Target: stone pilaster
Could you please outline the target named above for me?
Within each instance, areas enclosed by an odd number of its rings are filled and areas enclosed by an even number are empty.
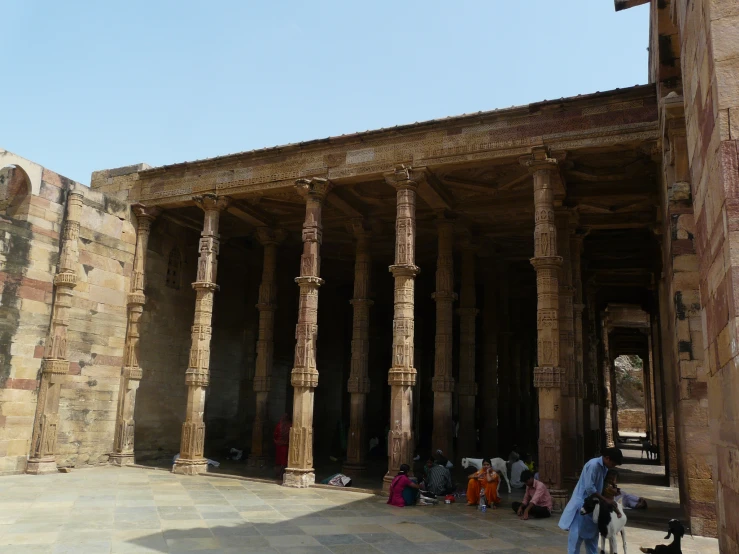
[[[601,404],[604,414],[604,427],[605,443],[606,447],[611,447],[615,446],[615,441],[612,411],[612,392],[613,357],[610,348],[609,334],[610,330],[606,317],[603,318],[602,332],[603,336],[602,338],[604,354],[603,359],[603,384]]]
[[[576,231],[570,237],[570,249],[573,295],[574,353],[574,381],[570,386],[570,397],[576,417],[575,431],[576,435],[575,450],[575,470],[578,475],[585,463],[584,446],[584,403],[585,391],[583,337],[583,311],[584,307],[583,299],[581,263],[581,257],[584,235]]]
[[[273,361],[274,337],[274,326],[276,306],[276,278],[277,248],[287,234],[282,230],[259,226],[256,230],[256,236],[263,248],[263,259],[262,276],[256,308],[259,312],[258,337],[256,345],[256,357],[254,378],[252,385],[255,396],[255,413],[252,429],[251,451],[247,463],[252,466],[264,466],[272,437],[269,432],[268,409],[268,399],[271,388],[271,377]]]
[[[414,449],[414,439],[412,430],[413,398],[413,388],[416,383],[416,370],[413,366],[414,362],[414,306],[415,278],[420,269],[415,265],[416,207],[416,195],[419,180],[425,178],[423,172],[401,166],[392,173],[385,176],[387,182],[396,189],[397,206],[395,263],[389,268],[394,278],[394,305],[392,365],[389,371],[388,382],[391,388],[390,432],[388,438],[388,471],[383,480],[383,492],[387,491],[401,464],[412,464]]]
[[[480,412],[485,415],[482,419],[481,440],[481,453],[485,456],[493,456],[499,452],[498,427],[498,316],[497,310],[498,304],[498,280],[494,263],[491,259],[484,267],[483,327],[483,361],[482,390],[480,396]]]
[[[67,198],[66,216],[61,241],[61,251],[57,273],[54,279],[55,294],[52,309],[51,325],[45,345],[41,368],[41,375],[29,458],[26,472],[32,474],[43,474],[57,471],[55,459],[58,433],[60,392],[69,368],[67,337],[68,320],[74,288],[77,282],[77,268],[79,256],[78,244],[83,198],[82,192],[77,185],[71,185]]]
[[[209,383],[210,346],[212,330],[211,326],[214,294],[217,289],[217,260],[219,252],[219,221],[221,211],[227,207],[229,199],[211,194],[193,197],[194,202],[204,211],[204,221],[199,244],[199,256],[196,280],[192,285],[196,292],[194,321],[191,330],[191,346],[188,366],[185,377],[187,388],[187,401],[185,419],[182,428],[180,455],[172,469],[173,473],[188,474],[204,473],[207,469],[207,462],[203,455],[205,435],[204,411],[206,389]]]
[[[313,485],[315,481],[315,475],[313,467],[313,424],[314,390],[318,383],[318,372],[316,364],[317,316],[319,287],[324,283],[320,276],[320,248],[322,241],[322,205],[332,185],[325,179],[314,178],[296,180],[296,191],[306,200],[306,213],[302,231],[303,249],[300,267],[300,276],[295,279],[300,291],[294,366],[291,376],[291,382],[294,390],[293,405],[293,425],[290,431],[288,455],[288,466],[283,477],[283,485],[290,487],[303,488]]]
[[[145,271],[148,241],[152,223],[161,210],[157,208],[147,208],[140,204],[134,204],[132,209],[137,219],[136,247],[128,301],[128,316],[123,365],[121,369],[118,403],[113,451],[110,456],[110,463],[121,466],[134,464],[134,436],[135,426],[134,415],[136,395],[143,374],[139,362],[140,323],[145,303]]]
[[[365,460],[367,449],[367,439],[365,415],[367,394],[371,391],[368,368],[370,312],[373,301],[369,299],[370,293],[371,258],[370,247],[371,233],[365,220],[353,219],[350,230],[356,238],[355,270],[353,299],[351,301],[353,308],[353,327],[350,375],[347,388],[350,395],[350,420],[347,449],[347,459],[342,470],[348,474],[360,474],[366,470]]]
[[[559,275],[563,259],[558,255],[557,227],[555,222],[553,181],[558,167],[556,160],[548,157],[545,148],[535,148],[531,156],[521,159],[533,174],[534,186],[535,230],[535,251],[531,262],[537,272],[537,366],[534,371],[534,386],[538,389],[539,401],[539,464],[541,481],[549,486],[556,511],[563,509],[567,498],[567,491],[563,489],[562,454],[561,448],[562,428],[561,389],[564,383],[564,371],[560,364],[559,293]]]
[[[459,407],[458,459],[462,456],[477,455],[476,437],[475,402],[478,388],[475,379],[476,355],[476,317],[478,313],[476,305],[475,260],[476,250],[469,236],[464,236],[461,243],[462,256],[460,302],[458,311],[460,322],[459,381],[457,388]]]
[[[432,450],[441,449],[447,458],[454,459],[453,446],[453,434],[454,428],[452,409],[454,382],[452,371],[453,357],[453,303],[456,298],[454,291],[453,256],[454,230],[453,223],[442,215],[437,221],[438,245],[438,252],[436,278],[436,291],[432,296],[436,304],[435,367],[432,388],[434,395],[433,418]]]

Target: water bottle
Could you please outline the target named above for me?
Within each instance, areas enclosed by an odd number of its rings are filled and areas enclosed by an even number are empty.
[[[484,488],[480,494],[480,499],[479,504],[480,510],[484,513],[486,512],[487,506]]]

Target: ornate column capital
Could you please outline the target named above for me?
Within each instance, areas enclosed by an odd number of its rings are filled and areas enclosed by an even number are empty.
[[[225,196],[219,196],[213,193],[207,193],[202,195],[194,196],[192,198],[196,205],[205,211],[221,211],[227,208],[230,202],[230,198]]]
[[[544,146],[534,147],[533,146],[531,154],[519,157],[519,163],[528,169],[532,174],[541,171],[556,171],[558,168],[558,161],[555,157],[551,157],[549,149]]]
[[[152,207],[148,207],[141,203],[136,203],[131,205],[131,209],[137,218],[139,228],[146,224],[149,224],[157,218],[161,214],[162,210],[161,208],[156,206]]]
[[[305,178],[297,179],[295,183],[295,189],[304,199],[312,198],[322,202],[333,187],[331,182],[328,179],[315,177],[313,178]]]
[[[426,172],[425,168],[415,169],[409,166],[399,165],[393,172],[389,172],[383,175],[387,184],[397,189],[416,189],[420,183],[426,179]]]
[[[283,242],[287,236],[286,230],[279,228],[274,228],[263,226],[255,228],[254,234],[261,246],[277,245]]]

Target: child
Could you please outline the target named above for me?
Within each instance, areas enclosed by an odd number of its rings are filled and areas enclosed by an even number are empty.
[[[602,496],[610,500],[614,500],[620,493],[617,485],[618,475],[618,471],[614,469],[609,469],[604,480],[604,486]],[[619,519],[622,515],[616,506],[615,511]]]

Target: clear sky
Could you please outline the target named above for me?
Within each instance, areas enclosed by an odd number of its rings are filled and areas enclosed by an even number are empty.
[[[647,83],[648,5],[615,13],[613,0],[342,0],[215,0],[195,2],[188,0],[109,1],[2,0],[0,42],[5,79],[0,89],[0,146],[88,185],[91,171],[143,162],[162,165],[294,142]]]

